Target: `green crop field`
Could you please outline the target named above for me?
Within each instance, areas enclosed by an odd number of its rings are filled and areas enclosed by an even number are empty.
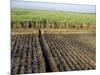
[[[32,28],[44,28],[48,27],[53,28],[67,28],[67,27],[71,28],[75,28],[79,27],[77,28],[88,27],[95,26],[96,24],[96,14],[94,13],[82,13],[72,12],[56,11],[40,10],[32,9],[34,10],[30,9],[12,9],[11,14],[12,12],[11,17],[11,27],[14,28],[22,28],[20,27],[25,28],[29,28],[27,27]]]
[[[44,73],[53,72],[65,72],[69,71],[88,70],[95,70],[96,68],[96,24],[96,14],[94,13],[83,13],[75,12],[55,11],[46,10],[26,9],[18,9],[12,8],[11,13],[11,75],[22,74]]]

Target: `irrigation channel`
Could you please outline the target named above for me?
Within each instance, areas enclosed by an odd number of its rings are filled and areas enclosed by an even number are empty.
[[[76,34],[64,34],[63,32],[59,34],[52,34],[48,32],[40,30],[39,29],[38,34],[30,33],[32,34],[15,34],[11,35],[11,73],[12,75],[21,74],[39,73],[52,72],[72,71],[81,70],[92,70],[96,68],[96,59],[95,42],[95,35],[90,33]]]

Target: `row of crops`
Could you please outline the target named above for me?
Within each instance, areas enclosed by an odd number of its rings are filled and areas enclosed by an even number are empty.
[[[90,33],[78,34],[63,34],[63,32],[59,34],[49,33],[49,31],[47,31],[43,34],[40,29],[39,34],[17,34],[11,35],[11,73],[12,75],[15,74],[39,73],[50,72],[69,71],[80,70],[91,70],[96,68],[96,62],[95,57],[96,59],[95,50],[95,34]]]
[[[24,35],[12,35],[11,38],[12,36],[11,41],[11,73],[12,75],[17,74],[22,74],[33,73],[46,72],[46,68],[45,70],[46,67],[45,62],[42,51],[40,45],[39,40],[37,35],[28,34],[26,35],[22,34]]]
[[[46,39],[48,44],[50,48],[50,50],[56,63],[58,70],[61,71],[76,70],[82,70],[95,69],[95,55],[96,54],[91,52],[93,51],[95,52],[95,49],[92,50],[91,48],[87,48],[87,45],[84,44],[84,45],[80,43],[78,43],[79,41],[74,37],[73,37],[72,33],[71,35],[67,35],[61,34],[63,35],[59,34],[46,34],[45,37],[46,35]],[[78,36],[77,34],[76,36]],[[89,50],[86,50],[87,49]]]
[[[96,14],[94,13],[81,13],[71,12],[55,11],[40,10],[36,10],[26,9],[28,10],[24,9],[12,9],[11,20],[11,27],[14,28],[88,28],[95,27],[96,23]]]

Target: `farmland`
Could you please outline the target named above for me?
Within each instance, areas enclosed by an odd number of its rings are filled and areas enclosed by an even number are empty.
[[[96,17],[95,15],[97,14],[93,13],[83,13],[71,12],[55,11],[39,10],[33,10],[29,9],[31,10],[27,9],[29,10],[21,9],[12,9],[11,22],[11,27],[14,28],[36,28],[34,29],[38,28],[36,29],[41,28],[53,28],[57,29],[60,28],[58,29],[65,28],[86,28],[84,29],[88,28],[95,27],[96,21]]]
[[[57,11],[37,10],[33,10],[17,9],[12,9],[11,20],[11,75],[22,74],[40,73],[53,72],[73,71],[80,70],[95,70],[96,68],[96,35],[95,31],[96,25],[96,17],[95,13],[85,13],[69,12]]]
[[[95,34],[93,33],[82,33],[80,34],[79,32],[75,33],[71,33],[65,34],[65,32],[63,31],[60,33],[59,34],[55,32],[54,33],[50,33],[50,31],[46,31],[40,30],[36,33],[32,33],[14,34],[11,35],[12,38],[11,39],[11,58],[12,67],[11,65],[12,70],[11,73],[14,74],[21,74],[38,73],[50,72],[67,71],[84,70],[91,70],[96,68],[96,62],[95,57],[96,59],[95,50]]]
[[[14,74],[21,73],[21,74],[25,73],[40,72],[45,72],[45,64],[41,48],[39,42],[39,38],[38,40],[37,35],[34,35],[28,34],[26,35],[13,35],[12,38],[12,42],[13,40],[12,45],[12,50],[11,52],[12,56],[11,54],[12,58],[12,64],[15,64],[13,65],[12,66],[12,73]]]

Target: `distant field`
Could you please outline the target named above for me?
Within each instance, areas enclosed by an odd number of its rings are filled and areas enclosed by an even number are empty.
[[[12,12],[11,17],[11,27],[14,28],[48,28],[46,27],[51,28],[84,28],[95,27],[96,23],[96,14],[94,13],[81,13],[71,12],[55,11],[39,10],[32,10],[26,9],[28,10],[24,9],[12,9],[11,14]]]

